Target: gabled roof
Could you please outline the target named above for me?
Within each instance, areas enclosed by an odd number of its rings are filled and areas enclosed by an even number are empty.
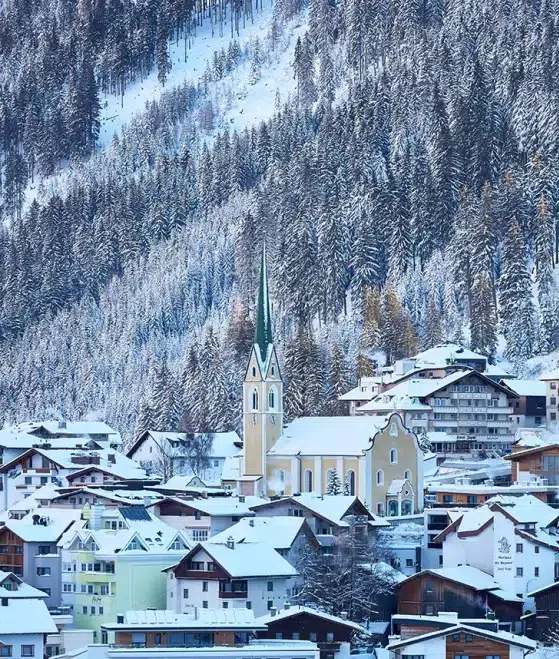
[[[329,455],[338,456],[342,455],[356,457],[363,455],[364,451],[370,447],[372,440],[376,434],[387,426],[387,419],[383,416],[350,416],[322,417],[301,417],[295,419],[285,427],[281,436],[275,444],[267,453],[271,456],[286,456],[299,455],[304,456]]]
[[[236,543],[265,543],[277,550],[282,549],[290,549],[297,538],[301,533],[305,533],[311,538],[315,537],[304,517],[274,516],[272,517],[258,517],[244,518],[232,526],[210,538],[207,542],[223,544],[227,542],[228,538],[232,537]],[[314,541],[318,547],[318,541]]]
[[[21,429],[25,432],[35,432],[38,430],[43,429],[50,434],[62,434],[83,436],[94,435],[118,435],[117,431],[104,422],[100,421],[68,421],[64,422],[61,428],[61,422],[56,420],[48,420],[40,422],[26,422],[19,424],[15,427]]]
[[[540,453],[543,453],[551,449],[559,449],[559,443],[555,443],[551,444],[547,444],[542,446],[538,446],[531,448],[527,448],[504,456],[505,460],[515,461],[527,456],[536,455]]]
[[[11,531],[25,542],[57,542],[62,535],[76,522],[80,520],[81,510],[56,509],[57,508],[40,508],[31,511],[21,519],[10,519],[6,520],[4,526],[0,527],[0,536],[5,529]],[[47,525],[39,524],[34,524],[33,519],[36,516],[43,518],[47,521]]]
[[[352,621],[343,618],[319,611],[309,607],[298,605],[292,605],[279,611],[273,615],[269,614],[257,618],[256,622],[265,625],[271,624],[301,615],[307,615],[311,617],[350,628],[355,631],[360,632],[366,632],[365,628],[361,625]]]
[[[500,382],[520,396],[531,396],[546,397],[546,386],[544,382],[539,380],[504,379]]]
[[[368,520],[375,522],[380,522],[379,525],[386,526],[391,525],[383,518],[377,518],[368,511],[356,496],[336,495],[327,495],[319,496],[312,493],[305,493],[297,496],[285,496],[278,499],[261,503],[257,505],[252,505],[251,509],[255,511],[264,510],[269,507],[272,508],[287,502],[296,505],[301,505],[320,518],[335,526],[349,527],[349,523],[343,519],[354,505],[358,504],[357,506],[360,510],[359,514],[367,515]]]
[[[236,431],[231,432],[207,433],[212,435],[212,445],[209,457],[216,458],[223,458],[238,454],[242,445],[242,441]],[[202,433],[186,433],[146,430],[137,439],[126,453],[127,457],[131,458],[140,446],[150,437],[160,446],[165,442],[177,442],[180,444],[185,444],[191,441],[191,437],[197,437]],[[177,454],[177,458],[182,457]]]
[[[541,594],[549,590],[553,590],[554,589],[559,588],[559,582],[554,582],[552,583],[547,585],[531,592],[526,595],[529,597],[533,597],[533,596]]]
[[[150,506],[162,504],[166,502],[173,502],[182,506],[194,509],[211,516],[253,516],[252,507],[262,503],[264,499],[254,496],[246,496],[244,501],[240,501],[239,497],[233,496],[220,497],[192,499],[183,499],[179,497],[167,497],[160,501],[156,501]]]
[[[397,585],[399,587],[412,580],[424,575],[432,575],[451,582],[466,586],[477,591],[486,591],[506,601],[521,602],[523,601],[514,594],[504,592],[492,576],[474,567],[467,565],[463,565],[458,567],[448,568],[425,569],[418,573],[411,575]]]
[[[559,380],[559,368],[552,371],[546,373],[540,376],[540,379],[543,381],[555,380]]]
[[[2,598],[29,599],[43,599],[49,596],[46,593],[26,583],[18,576],[11,572],[0,571],[0,593]],[[6,582],[15,582],[18,584],[17,590],[7,590],[4,586]]]
[[[225,544],[219,544],[208,542],[203,542],[195,546],[179,563],[187,563],[201,551],[205,553],[232,578],[282,577],[297,576],[297,570],[286,561],[272,546],[261,543],[249,544],[240,543],[231,548]]]
[[[57,632],[57,628],[44,602],[40,599],[26,599],[8,598],[7,605],[0,607],[0,637],[3,637],[14,634],[49,634]]]
[[[538,644],[527,637],[517,635],[501,630],[496,632],[460,623],[454,626],[412,637],[393,641],[386,647],[390,650],[393,650],[415,644],[424,642],[428,640],[442,636],[449,636],[458,632],[466,632],[475,636],[489,639],[530,650],[535,650]]]

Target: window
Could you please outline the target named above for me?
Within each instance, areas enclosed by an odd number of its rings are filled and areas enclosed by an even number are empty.
[[[86,616],[88,611],[87,606],[83,606],[82,609],[82,614]]]
[[[555,412],[551,412],[550,415],[550,420],[552,421],[556,421],[557,416]]]
[[[100,606],[98,608],[98,613],[99,615],[103,615],[104,613],[104,607]]]
[[[171,549],[174,550],[181,550],[183,547],[182,543],[179,538],[176,538],[173,542],[171,546]]]
[[[349,469],[346,474],[346,489],[348,495],[355,496],[355,474],[354,470]]]
[[[455,659],[470,659],[470,656],[468,655],[456,655],[455,653],[454,658]]]
[[[109,593],[109,588],[108,584],[101,584],[100,587],[100,594],[103,595],[108,595]]]
[[[50,597],[51,595],[51,589],[49,588],[41,588],[40,590],[46,594],[46,595]]]
[[[473,637],[472,634],[465,634],[465,641],[467,642],[471,642],[473,641]]]
[[[229,602],[225,601],[223,602],[222,603],[222,608],[224,609],[228,609],[229,607]]]
[[[300,640],[300,633],[298,632],[293,632],[292,635],[292,639],[295,640]]]
[[[446,494],[448,495],[443,495],[443,503],[452,503],[453,501],[453,495],[450,495]]]
[[[200,520],[201,518],[201,511],[197,510],[196,510],[194,515],[196,520]]]
[[[252,366],[252,368],[251,372],[253,377],[257,376],[256,375],[256,367],[254,366]]]
[[[213,466],[216,467],[220,466],[219,465],[219,461],[218,460],[214,460],[213,462]]]
[[[21,656],[24,657],[33,657],[35,648],[34,645],[22,645],[21,648]]]
[[[252,609],[252,602],[250,601],[246,601],[246,609]]]
[[[49,567],[38,567],[36,571],[37,571],[37,576],[51,576],[51,568]]]
[[[539,567],[535,567],[534,570],[534,576],[537,577],[539,576]]]
[[[407,559],[406,560],[406,567],[413,567],[414,565],[414,560],[409,558]]]
[[[309,636],[309,640],[312,642],[316,642],[317,640],[317,633],[315,632],[310,632]]]
[[[5,657],[11,657],[12,655],[12,646],[10,645],[5,645],[1,647],[0,648],[0,656]]]
[[[32,483],[32,477],[25,477],[25,485],[31,485]]]
[[[47,555],[51,553],[51,547],[48,545],[40,545],[38,549],[38,554],[41,555]]]
[[[183,588],[183,597],[184,599],[188,599],[189,595],[189,591],[186,587],[184,590]]]
[[[212,561],[208,561],[207,564],[207,571],[210,572],[215,572],[216,570],[216,564]]]
[[[405,469],[404,475],[405,479],[411,482],[412,478],[412,474],[411,470],[407,469],[406,471]]]
[[[141,648],[146,647],[146,633],[134,632],[131,635],[132,647]]]
[[[275,637],[276,640],[281,640],[283,639],[283,635],[282,632],[276,632]]]
[[[258,411],[259,400],[258,397],[258,393],[256,389],[254,389],[252,393],[252,410],[254,411]]]
[[[334,642],[334,633],[332,632],[327,632],[327,642]]]
[[[202,582],[202,592],[208,592],[208,583],[209,582],[206,581]]]
[[[516,576],[518,577],[522,577],[523,575],[523,568],[519,567],[517,567],[516,572]]]
[[[90,613],[91,615],[95,615],[96,613],[96,609],[93,605],[90,609]]]
[[[556,390],[557,388],[557,383],[553,381],[551,381],[550,384],[550,389],[552,390]]]
[[[202,604],[202,608],[207,609],[208,607],[208,601],[203,601]]]
[[[397,464],[398,462],[398,456],[397,449],[393,448],[390,451],[390,463],[393,464]]]
[[[305,491],[308,492],[312,492],[313,488],[313,475],[311,470],[307,469],[304,473],[304,481]]]
[[[5,554],[9,553],[9,546],[7,545],[0,545],[0,554]]]
[[[522,543],[517,543],[516,546],[516,553],[523,553],[523,547]]]
[[[267,609],[270,610],[272,609],[274,604],[272,600],[268,600],[267,605]]]
[[[550,398],[550,405],[552,406],[556,406],[557,402],[557,400],[555,396]]]
[[[275,387],[272,387],[269,392],[268,397],[268,406],[270,410],[274,411],[275,409],[276,396]]]
[[[274,588],[273,587],[273,581],[268,581],[267,584],[267,591],[269,592],[273,592]]]
[[[191,561],[190,565],[190,569],[196,571],[203,571],[204,569],[204,562],[200,561]]]
[[[64,583],[63,586],[63,592],[72,592],[72,584]]]
[[[501,659],[501,656],[499,655],[487,655],[486,654],[485,659]]]
[[[380,486],[384,485],[384,473],[382,469],[378,469],[376,473],[376,482],[378,486]]]
[[[540,553],[540,548],[539,546],[535,546],[534,550],[535,552],[536,553]]]
[[[155,633],[154,636],[154,646],[161,646],[162,642],[162,635],[159,633]]]

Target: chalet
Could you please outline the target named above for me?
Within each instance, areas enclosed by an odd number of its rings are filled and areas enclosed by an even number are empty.
[[[284,516],[305,518],[311,529],[318,539],[324,552],[329,552],[334,543],[334,538],[339,535],[350,531],[356,524],[364,527],[369,537],[375,537],[378,528],[391,526],[385,518],[373,515],[356,496],[330,495],[318,496],[306,493],[295,496],[290,496],[278,498],[251,506],[257,517]]]
[[[57,449],[33,448],[26,451],[11,461],[0,466],[0,471],[3,509],[5,510],[18,501],[32,494],[41,487],[49,483],[62,487],[69,486],[68,477],[91,466],[99,468],[110,474],[112,478],[128,479],[133,478],[145,478],[146,474],[136,463],[115,450],[107,449],[94,450],[84,449]]]
[[[258,638],[264,639],[293,640],[307,640],[317,644],[320,651],[320,659],[335,659],[349,656],[352,638],[357,634],[365,634],[366,630],[362,626],[347,619],[347,616],[338,617],[303,606],[286,605],[280,612],[273,609],[266,615],[255,620],[266,628],[257,632]]]
[[[513,452],[504,458],[511,461],[512,471],[512,480],[519,483],[536,485],[540,483],[543,485],[555,486],[559,486],[559,441],[554,443],[538,446],[531,448],[513,447]]]
[[[196,608],[251,608],[257,616],[263,615],[272,608],[283,608],[285,603],[289,601],[297,571],[271,546],[261,543],[250,544],[236,543],[231,539],[225,544],[206,542],[198,544],[186,554],[179,563],[166,569],[168,578],[167,585],[167,608],[178,613],[192,612]]]
[[[251,506],[261,503],[265,500],[258,497],[244,496],[237,497],[229,496],[193,499],[189,498],[167,497],[148,506],[153,509],[154,514],[173,527],[186,532],[193,542],[202,542],[230,527],[244,517],[252,517],[256,514],[251,510]]]
[[[99,421],[79,421],[51,420],[40,422],[25,422],[14,426],[16,430],[28,433],[42,439],[51,440],[57,440],[71,438],[79,438],[99,442],[107,448],[119,446],[121,442],[120,434],[106,423]]]
[[[429,657],[429,659],[466,658],[479,658],[523,659],[528,652],[533,652],[536,648],[536,643],[526,637],[513,634],[502,630],[494,631],[458,621],[452,626],[405,637],[391,637],[388,647],[391,659],[398,659],[402,657]]]
[[[529,593],[534,602],[533,610],[523,616],[524,632],[529,637],[547,645],[556,643],[551,634],[555,635],[559,625],[559,582],[552,582],[543,587]]]
[[[444,611],[453,611],[463,618],[477,618],[484,617],[488,611],[492,611],[496,617],[503,621],[517,623],[522,615],[522,598],[503,590],[492,576],[476,568],[464,565],[458,568],[443,568],[424,570],[405,579],[397,585],[397,613],[404,615],[416,615],[435,616]]]

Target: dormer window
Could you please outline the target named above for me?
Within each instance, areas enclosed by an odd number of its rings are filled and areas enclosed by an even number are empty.
[[[171,549],[174,550],[181,550],[183,547],[183,545],[179,538],[176,538],[173,542],[171,546]]]

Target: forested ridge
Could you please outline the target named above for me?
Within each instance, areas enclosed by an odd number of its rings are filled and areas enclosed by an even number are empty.
[[[130,438],[135,428],[223,430],[238,423],[239,391],[249,344],[261,240],[266,237],[269,252],[276,338],[285,366],[287,415],[341,413],[337,395],[370,369],[379,350],[389,361],[445,339],[461,340],[494,358],[500,334],[506,341],[505,353],[520,374],[526,359],[558,348],[558,302],[554,268],[558,257],[557,204],[558,89],[557,77],[559,1],[498,1],[310,0],[308,8],[290,0],[278,0],[266,39],[216,52],[201,85],[172,89],[135,119],[106,153],[73,167],[73,175],[14,220],[0,238],[0,328],[4,358],[0,366],[0,385],[5,421],[45,415],[53,411],[72,417],[102,415]],[[294,19],[309,28],[292,49],[295,94],[279,101],[274,115],[241,132],[224,128],[210,99],[215,84],[238,66],[249,66],[252,83]],[[102,84],[103,65],[95,64],[96,84]]]

